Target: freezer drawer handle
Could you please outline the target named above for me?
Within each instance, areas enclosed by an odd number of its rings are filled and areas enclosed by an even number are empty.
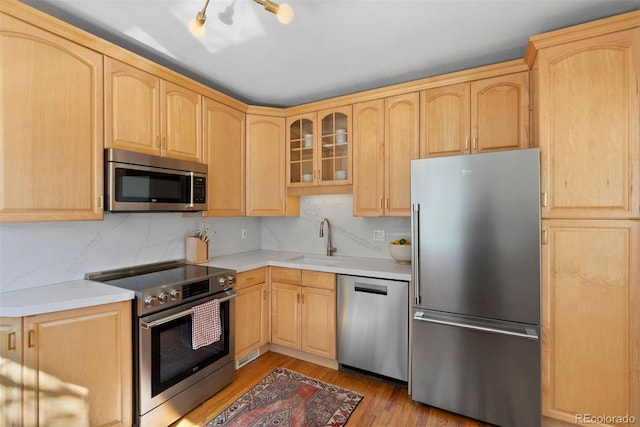
[[[420,312],[416,312],[414,316],[414,320],[422,321],[432,323],[440,324],[469,329],[492,333],[507,335],[530,339],[531,340],[538,340],[539,338],[535,330],[531,328],[526,328],[524,333],[486,327],[478,326],[455,322],[452,322],[424,317],[424,313]]]
[[[358,292],[368,293],[380,295],[387,295],[388,291],[386,286],[376,285],[371,285],[360,283],[355,283],[354,290]]]

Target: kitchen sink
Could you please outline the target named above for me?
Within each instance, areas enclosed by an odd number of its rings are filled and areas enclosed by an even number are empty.
[[[341,258],[328,257],[316,256],[300,256],[292,258],[287,261],[294,262],[304,264],[317,265],[321,265],[328,266],[337,264],[343,261]]]

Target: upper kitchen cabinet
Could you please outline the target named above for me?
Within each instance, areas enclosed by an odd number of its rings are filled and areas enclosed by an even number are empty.
[[[204,160],[202,141],[201,124],[202,98],[200,94],[131,66],[107,57],[105,61],[105,103],[106,107],[105,122],[105,146],[144,153],[200,162]]]
[[[247,216],[276,216],[299,215],[299,198],[286,196],[285,143],[285,119],[281,117],[251,114],[247,114],[246,121],[246,179],[247,185],[246,192]]]
[[[355,216],[410,216],[410,161],[419,157],[419,94],[415,92],[377,100],[364,102],[354,105],[354,186],[353,193],[354,204],[353,211]]]
[[[0,110],[2,114],[0,132],[0,222],[52,221],[69,220],[90,220],[103,219],[103,55],[0,12],[0,67],[2,74],[0,81]]]
[[[245,216],[245,114],[213,100],[205,99],[203,126],[204,143],[206,148],[208,169],[207,184],[208,192],[207,196],[208,206],[205,216]]]
[[[297,189],[297,194],[316,194],[350,192],[350,188],[345,188],[352,183],[351,172],[351,106],[337,108],[304,114],[287,118],[287,188],[292,189]],[[315,186],[317,191],[304,191]]]
[[[529,73],[524,71],[424,90],[421,94],[421,127],[422,132],[420,154],[423,158],[524,148],[529,147]]]
[[[638,88],[640,77],[640,29],[636,28],[585,37],[585,33],[598,30],[598,27],[588,27],[582,32],[575,31],[568,41],[566,32],[532,38],[528,53],[529,57],[536,55],[534,69],[536,132],[541,154],[542,216],[549,218],[640,218],[640,95]],[[634,16],[626,18],[628,25],[633,25]],[[635,27],[640,22],[636,12]]]

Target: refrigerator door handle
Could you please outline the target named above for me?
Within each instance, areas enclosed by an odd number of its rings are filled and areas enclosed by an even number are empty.
[[[411,217],[411,224],[412,240],[411,244],[412,250],[412,277],[414,289],[414,293],[415,305],[420,305],[421,300],[420,296],[419,269],[419,217],[420,205],[416,203],[412,204]]]
[[[518,332],[481,326],[473,325],[462,323],[430,318],[425,316],[424,312],[417,311],[412,319],[416,320],[426,322],[458,327],[491,333],[514,336],[534,340],[539,340],[539,336],[533,328],[524,328],[524,332]]]

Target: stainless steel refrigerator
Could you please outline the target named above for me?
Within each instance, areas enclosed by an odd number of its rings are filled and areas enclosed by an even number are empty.
[[[535,426],[541,424],[540,347],[540,229],[539,149],[519,150],[417,160],[411,163],[413,300],[411,346],[411,391],[413,400],[490,423],[503,426]]]

